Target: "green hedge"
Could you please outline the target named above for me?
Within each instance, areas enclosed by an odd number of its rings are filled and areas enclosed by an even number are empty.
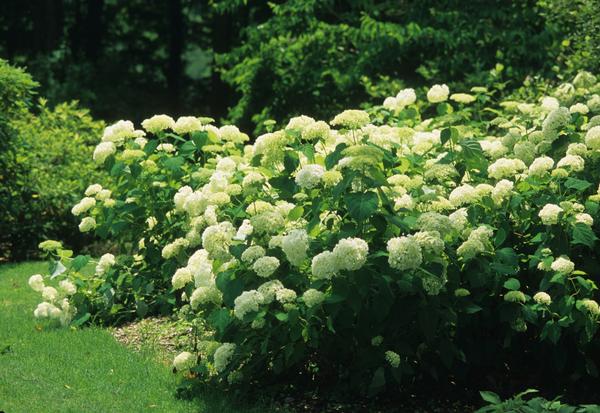
[[[261,126],[261,122],[269,118],[280,120],[299,114],[329,118],[344,108],[353,107],[376,96],[385,97],[406,84],[416,85],[442,82],[457,86],[462,83],[475,84],[490,84],[489,71],[494,68],[503,73],[503,81],[516,81],[515,85],[528,75],[550,73],[558,51],[550,47],[556,43],[558,26],[546,27],[541,8],[532,0],[509,2],[497,0],[449,1],[442,6],[436,0],[404,1],[401,5],[392,1],[348,1],[343,6],[333,1],[289,0],[272,6],[272,14],[268,19],[245,29],[241,46],[217,58],[217,63],[223,67],[222,78],[239,92],[240,98],[230,111],[230,119],[242,127]],[[388,79],[401,79],[393,83]]]
[[[99,179],[99,175],[87,161],[93,150],[92,142],[101,132],[104,123],[92,119],[87,110],[79,108],[76,102],[60,104],[54,108],[48,108],[43,98],[33,104],[36,84],[28,74],[21,69],[12,67],[5,61],[0,61],[0,103],[2,110],[0,117],[0,132],[2,136],[0,150],[0,227],[0,257],[17,260],[29,257],[37,248],[38,242],[49,237],[61,237],[74,247],[81,247],[85,240],[76,230],[75,221],[69,212],[70,206],[84,189],[81,177],[93,177]]]

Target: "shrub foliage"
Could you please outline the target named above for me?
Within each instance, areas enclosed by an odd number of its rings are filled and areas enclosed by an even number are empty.
[[[87,161],[92,153],[97,135],[102,131],[103,123],[92,119],[86,110],[78,107],[76,102],[61,104],[49,109],[43,99],[33,103],[34,89],[37,85],[26,72],[0,61],[0,89],[2,112],[0,119],[0,169],[0,256],[17,260],[25,258],[36,251],[36,245],[45,238],[67,238],[70,244],[80,248],[83,244],[82,238],[74,228],[76,222],[68,212],[68,208],[85,188],[81,178],[87,176],[100,180],[101,174]]]
[[[597,332],[600,313],[594,276],[598,265],[596,228],[599,216],[600,117],[600,85],[594,75],[583,71],[570,83],[530,90],[530,100],[496,101],[496,90],[478,86],[467,93],[452,93],[446,85],[436,85],[427,90],[405,89],[369,111],[345,110],[326,123],[306,116],[292,118],[284,129],[265,132],[253,143],[233,125],[214,127],[208,119],[159,115],[143,121],[141,131],[125,120],[106,128],[93,158],[111,174],[114,184],[112,193],[93,183],[72,212],[82,219],[80,229],[120,241],[122,255],[103,255],[92,278],[79,273],[90,257],[71,258],[71,252],[52,240],[42,245],[53,261],[52,274],[65,284],[56,291],[42,276],[31,279],[46,301],[36,311],[37,317],[64,320],[64,304],[77,325],[89,319],[110,323],[153,313],[173,311],[206,327],[208,336],[174,360],[177,370],[191,370],[203,381],[234,385],[281,380],[287,382],[342,383],[367,395],[449,375],[458,379],[510,369],[516,374],[571,377],[596,376]]]

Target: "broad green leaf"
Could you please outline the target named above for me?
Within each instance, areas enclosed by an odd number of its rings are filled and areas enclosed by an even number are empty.
[[[332,169],[338,162],[342,157],[343,159],[343,153],[342,155],[343,150],[347,148],[347,145],[344,143],[342,143],[337,145],[334,151],[326,156],[325,161],[325,165],[327,169]]]
[[[179,149],[179,154],[182,156],[186,157],[191,155],[195,152],[197,148],[194,142],[192,141],[186,141]]]
[[[208,141],[208,133],[205,131],[197,131],[192,133],[192,141],[197,149],[200,150]]]
[[[290,176],[277,176],[268,180],[271,186],[278,190],[283,197],[288,198],[292,197],[297,191],[297,186],[294,181]]]
[[[576,223],[573,228],[572,237],[572,243],[577,244],[584,245],[590,248],[593,248],[595,242],[598,238],[590,227],[582,223]]]
[[[458,139],[459,134],[457,129],[453,127],[448,127],[450,128],[443,129],[441,132],[440,137],[441,143],[443,146],[446,142],[450,141],[454,143],[456,143]]]
[[[378,207],[379,199],[377,195],[373,192],[367,192],[365,193],[351,193],[344,196],[345,203],[350,215],[355,219],[360,222],[365,220],[375,213]]]
[[[379,367],[374,373],[371,382],[369,386],[368,393],[370,397],[380,392],[384,389],[386,382],[385,375],[383,367]]]
[[[513,278],[510,278],[506,281],[505,281],[503,285],[504,287],[505,288],[509,290],[519,290],[521,286],[519,281],[517,279]]]
[[[275,314],[275,317],[280,321],[284,322],[288,320],[288,314],[284,312],[279,312]]]
[[[136,312],[139,317],[144,317],[147,313],[149,308],[147,304],[142,300],[138,300],[137,302],[136,300]]]
[[[585,180],[576,179],[576,178],[569,177],[565,182],[566,187],[571,189],[575,189],[581,192],[586,190],[587,189],[593,184]]]
[[[174,172],[175,172],[179,171],[185,162],[184,158],[180,156],[175,156],[177,157],[168,158],[168,159],[164,161],[164,166],[168,169]]]
[[[297,220],[303,216],[304,212],[304,208],[301,206],[297,206],[290,210],[290,211],[288,215],[288,220],[293,221]]]
[[[481,391],[479,392],[483,400],[489,403],[496,405],[501,403],[501,399],[500,398],[496,393],[489,391]]]
[[[289,174],[291,174],[296,171],[300,163],[298,155],[295,151],[286,151],[284,158],[284,163],[285,171]]]
[[[79,255],[73,259],[70,265],[70,268],[75,271],[79,271],[88,264],[89,261],[91,257],[87,255]]]
[[[80,316],[74,319],[72,323],[70,324],[77,327],[83,325],[86,321],[90,319],[91,315],[88,311]]]

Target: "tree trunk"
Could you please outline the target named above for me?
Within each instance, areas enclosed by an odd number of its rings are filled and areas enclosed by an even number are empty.
[[[181,104],[180,100],[181,92],[181,85],[183,69],[182,58],[184,35],[184,25],[181,0],[167,0],[168,7],[170,36],[169,41],[169,54],[166,75],[170,107],[170,111],[174,114],[179,114]]]

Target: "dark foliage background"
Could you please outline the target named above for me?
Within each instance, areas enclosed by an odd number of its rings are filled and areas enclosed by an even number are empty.
[[[0,56],[27,68],[41,85],[40,93],[52,104],[76,98],[96,116],[111,121],[124,118],[138,121],[154,113],[201,114],[235,121],[249,132],[264,120],[272,117],[281,122],[290,115],[304,113],[326,117],[343,107],[357,106],[404,84],[413,86],[441,81],[458,85],[481,83],[493,68],[502,68],[502,78],[509,86],[519,84],[525,76],[535,74],[549,75],[558,61],[565,69],[598,67],[598,19],[593,0],[562,1],[516,0],[435,1],[431,0],[289,0],[285,1],[203,0],[43,0],[32,2],[5,0],[0,15]]]

